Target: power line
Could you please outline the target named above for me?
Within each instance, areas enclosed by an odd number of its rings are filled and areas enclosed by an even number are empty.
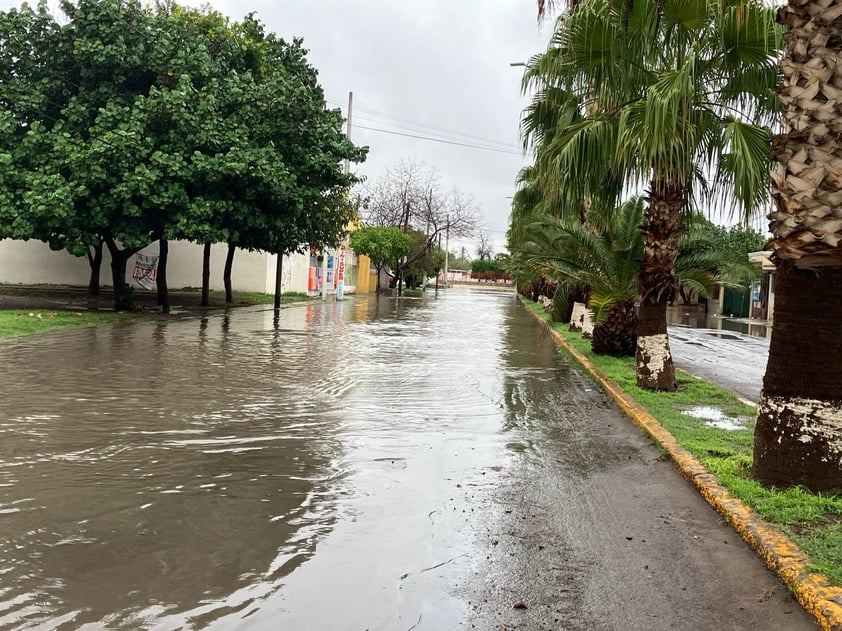
[[[356,117],[375,125],[381,124],[397,130],[409,133],[416,133],[423,134],[427,136],[455,142],[465,142],[469,144],[481,144],[496,149],[501,149],[513,151],[520,151],[517,146],[504,143],[466,135],[445,133],[439,132],[435,128],[417,129],[410,126],[408,127],[402,125],[379,120],[365,115]]]
[[[357,106],[354,111],[372,113],[374,116],[364,114],[359,117],[378,122],[382,122],[388,125],[409,131],[426,133],[444,137],[450,140],[460,141],[467,139],[490,145],[496,145],[500,147],[520,152],[520,147],[517,145],[482,137],[467,134],[453,130],[399,118],[368,108]],[[342,106],[332,101],[325,101],[331,104],[341,108]]]
[[[355,128],[360,129],[401,136],[428,141],[483,150],[501,153],[505,153],[522,157],[521,152],[472,144],[413,134],[378,128],[369,127],[355,124]]]

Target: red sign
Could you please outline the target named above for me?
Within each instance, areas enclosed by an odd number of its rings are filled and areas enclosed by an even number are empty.
[[[344,281],[345,271],[345,246],[341,245],[339,252],[339,257],[337,279],[337,283]]]

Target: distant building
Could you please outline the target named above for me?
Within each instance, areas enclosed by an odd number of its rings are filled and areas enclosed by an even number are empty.
[[[759,251],[748,254],[750,262],[761,268],[762,277],[752,283],[751,292],[751,308],[750,317],[752,318],[772,320],[774,311],[774,285],[775,267],[770,258],[772,251]]]

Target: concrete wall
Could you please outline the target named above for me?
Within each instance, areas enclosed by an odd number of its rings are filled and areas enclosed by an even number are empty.
[[[86,286],[89,281],[90,269],[86,257],[75,257],[64,251],[52,251],[47,244],[37,241],[24,241],[2,240],[0,244],[0,284],[55,284],[79,286]],[[202,279],[202,247],[193,243],[172,241],[169,248],[168,281],[170,288],[201,287]],[[235,256],[232,274],[232,284],[236,290],[262,292],[267,292],[267,255],[238,250]],[[211,251],[211,289],[220,290],[224,289],[223,274],[227,245],[215,244]],[[102,285],[111,285],[110,256],[105,249],[101,280]],[[144,255],[158,256],[158,242],[140,251]],[[127,270],[127,280],[134,285],[131,277],[134,261],[132,257]],[[274,275],[272,275],[272,290],[274,286]]]
[[[75,257],[64,251],[52,251],[46,244],[39,241],[24,241],[2,240],[0,244],[0,284],[39,284],[88,286],[90,270],[86,257]],[[263,293],[274,293],[277,256],[238,249],[235,255],[232,273],[233,290]],[[169,288],[201,287],[203,246],[188,242],[171,241],[169,245],[169,258],[167,274]],[[303,254],[294,253],[285,256],[282,268],[282,292],[307,292],[310,257],[307,251]],[[214,244],[211,249],[211,266],[210,289],[220,291],[224,289],[223,275],[227,248],[226,244]],[[105,248],[101,272],[101,285],[111,286],[110,256]],[[348,258],[351,262],[358,261],[357,283],[363,270],[363,280],[368,278],[368,257],[356,257],[349,252]],[[156,241],[139,253],[149,256],[157,256],[160,248]],[[127,281],[134,286],[138,286],[131,278],[135,260],[132,256],[127,267]],[[346,291],[365,293],[369,288],[366,282],[364,287],[346,286]]]

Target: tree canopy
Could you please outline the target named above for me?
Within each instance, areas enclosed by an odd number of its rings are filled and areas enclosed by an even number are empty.
[[[394,226],[365,226],[352,232],[350,236],[350,246],[356,253],[368,256],[377,270],[378,280],[378,287],[377,292],[379,295],[379,279],[381,270],[387,265],[397,266],[401,260],[409,254],[412,246],[412,236]]]
[[[80,0],[60,4],[66,18],[59,20],[43,4],[0,12],[0,160],[6,167],[0,176],[0,237],[39,239],[61,247],[104,239],[117,265],[112,268],[115,290],[123,286],[126,258],[156,238],[179,238],[205,243],[225,241],[250,249],[286,252],[306,243],[336,243],[353,213],[345,192],[356,178],[341,171],[342,160],[362,161],[365,153],[344,137],[340,111],[327,109],[315,69],[308,63],[301,39],[287,42],[270,33],[251,15],[236,23],[208,8],[198,10],[167,3],[146,8],[135,0]]]

